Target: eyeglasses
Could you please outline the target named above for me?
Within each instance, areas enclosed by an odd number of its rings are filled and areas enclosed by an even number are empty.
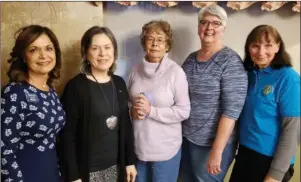
[[[212,27],[214,28],[218,28],[223,24],[221,22],[217,21],[213,21],[211,22],[207,20],[201,20],[199,24],[204,27],[206,27],[211,24]]]
[[[156,38],[148,36],[147,36],[145,40],[146,43],[149,44],[153,44],[155,42],[160,45],[164,44],[166,41],[165,39],[160,37],[156,39]]]

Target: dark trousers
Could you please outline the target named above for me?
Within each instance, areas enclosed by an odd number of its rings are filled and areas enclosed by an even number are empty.
[[[235,163],[232,172],[231,177],[229,182],[263,182],[263,181],[267,174],[270,168],[271,163],[273,158],[268,156],[266,156],[240,145],[239,148],[237,156],[235,158]],[[285,175],[282,181],[283,182],[288,182],[292,177],[294,172],[294,168],[293,165],[291,165]]]

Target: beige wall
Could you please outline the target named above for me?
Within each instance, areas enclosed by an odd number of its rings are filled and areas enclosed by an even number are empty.
[[[102,5],[98,6],[99,7],[93,5],[89,2],[1,2],[1,79],[2,85],[7,82],[7,78],[6,73],[9,65],[6,60],[7,60],[14,44],[14,32],[23,26],[31,24],[39,24],[45,26],[47,26],[53,30],[59,40],[62,51],[62,68],[60,84],[57,87],[58,91],[61,93],[66,81],[76,74],[78,70],[77,66],[80,60],[80,39],[85,31],[92,26],[97,25],[103,25],[103,12]]]
[[[118,43],[120,56],[118,62],[117,73],[122,75],[126,80],[130,67],[140,61],[143,55],[143,51],[140,45],[139,35],[141,31],[142,26],[147,22],[154,19],[161,19],[166,20],[171,24],[174,34],[173,36],[174,44],[169,56],[181,65],[190,52],[198,49],[200,45],[197,33],[197,9],[192,7],[190,2],[185,3],[181,2],[179,6],[173,8],[165,9],[158,8],[154,5],[139,3],[138,6],[128,8],[122,7],[112,2],[106,5],[107,10],[104,13],[104,25],[110,27],[116,36]],[[292,3],[290,3],[278,10],[273,12],[268,12],[260,10],[260,3],[256,3],[246,10],[236,11],[226,8],[229,18],[228,25],[224,37],[224,43],[237,51],[242,58],[244,55],[244,46],[247,34],[255,27],[260,24],[269,24],[275,26],[279,31],[285,43],[287,50],[292,57],[295,70],[300,74],[300,13],[295,13],[291,11]],[[296,165],[295,174],[291,182],[300,182],[300,152],[299,150]],[[229,174],[228,174],[225,181],[228,181]]]

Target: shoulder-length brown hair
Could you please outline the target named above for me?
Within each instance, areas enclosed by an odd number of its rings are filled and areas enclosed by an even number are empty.
[[[90,75],[91,74],[91,70],[89,62],[87,59],[87,52],[89,48],[91,45],[93,37],[94,36],[98,34],[103,34],[107,36],[111,41],[113,45],[114,51],[114,61],[112,65],[109,69],[108,75],[113,75],[116,69],[116,62],[118,55],[117,43],[116,39],[114,35],[110,29],[106,27],[93,26],[85,32],[81,40],[81,52],[82,60],[80,64],[80,72],[86,74]]]
[[[28,46],[36,40],[40,36],[43,34],[46,34],[54,45],[56,57],[56,63],[54,68],[49,72],[49,76],[47,82],[48,85],[52,87],[55,80],[60,79],[61,59],[61,50],[57,38],[53,32],[49,28],[38,25],[29,25],[18,30],[15,34],[16,39],[15,44],[10,54],[11,58],[7,60],[11,65],[7,73],[10,82],[22,82],[27,81],[29,77],[28,72],[28,68],[25,59],[25,52]]]
[[[255,69],[256,69],[256,67],[253,62],[250,55],[249,48],[250,45],[255,42],[259,42],[262,36],[266,36],[264,37],[269,41],[271,41],[271,38],[275,40],[276,43],[280,45],[279,47],[279,51],[275,54],[275,56],[272,61],[271,60],[270,66],[275,69],[279,69],[286,66],[292,67],[291,59],[288,53],[286,52],[284,42],[276,28],[273,27],[269,25],[260,25],[256,27],[250,32],[250,33],[247,38],[245,46],[245,53],[244,66],[247,71],[251,71]]]

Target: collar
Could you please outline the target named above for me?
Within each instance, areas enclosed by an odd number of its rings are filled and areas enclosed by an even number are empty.
[[[254,69],[253,72],[256,73],[263,73],[274,74],[275,72],[275,70],[270,66],[267,67],[263,69]]]
[[[168,53],[166,53],[162,59],[163,60],[159,63],[151,63],[145,60],[145,58],[143,58],[143,60],[140,66],[140,69],[139,69],[142,74],[142,76],[146,79],[155,81],[156,80],[162,76],[162,75],[168,67],[169,63],[170,64],[168,56]]]

